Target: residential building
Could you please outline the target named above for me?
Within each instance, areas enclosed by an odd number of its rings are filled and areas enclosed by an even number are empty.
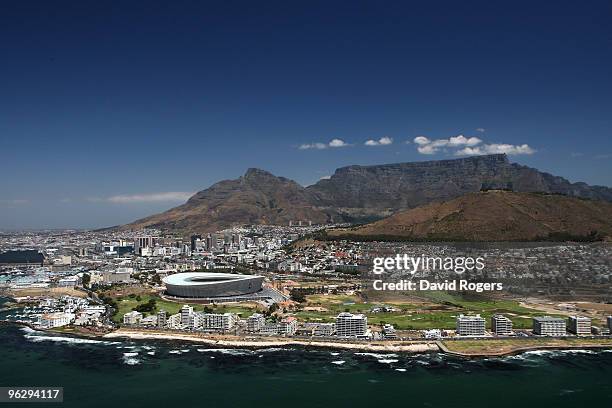
[[[296,334],[298,323],[297,319],[293,315],[282,319],[278,326],[278,333],[284,335],[288,336],[292,336]]]
[[[132,311],[125,314],[124,313],[123,319],[123,323],[127,325],[135,325],[139,324],[143,317],[142,313],[136,311]]]
[[[383,327],[382,334],[385,339],[397,339],[397,334],[395,329],[393,325],[389,324],[385,324]]]
[[[367,335],[367,317],[362,314],[353,314],[346,312],[344,312],[339,314],[336,318],[336,335],[339,337],[359,337]]]
[[[577,335],[591,335],[591,320],[589,317],[581,316],[570,316],[568,319],[568,328],[567,326],[568,331]]]
[[[193,307],[192,307],[188,305],[184,305],[180,310],[180,314],[181,318],[180,322],[183,327],[193,327],[193,317],[192,319],[193,311]]]
[[[336,331],[336,327],[335,323],[317,323],[315,327],[314,328],[314,333],[313,331],[314,336],[323,336],[328,337],[332,336],[335,332]]]
[[[234,326],[237,320],[236,315],[232,313],[214,314],[207,313],[202,315],[202,322],[201,327],[205,330],[217,330],[226,331],[231,330]]]
[[[533,333],[537,335],[548,336],[566,336],[566,322],[564,319],[547,316],[541,316],[533,318]]]
[[[167,326],[167,313],[165,310],[161,309],[160,309],[157,314],[157,326],[161,328],[163,328]]]
[[[247,319],[247,331],[250,332],[257,332],[261,330],[264,326],[265,324],[265,318],[262,314],[256,313],[252,315]]]
[[[457,335],[464,336],[483,336],[485,333],[485,319],[478,314],[474,316],[470,316],[460,315],[456,318],[456,331]]]
[[[57,313],[51,313],[43,314],[40,318],[40,326],[44,328],[50,328],[59,327],[67,325],[71,323],[75,320],[75,314],[69,313],[55,312]]]
[[[499,335],[508,335],[512,334],[512,330],[513,328],[511,320],[505,316],[500,314],[496,314],[491,317],[491,331]]]

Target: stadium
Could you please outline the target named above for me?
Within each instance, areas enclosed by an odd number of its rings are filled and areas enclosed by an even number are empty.
[[[162,279],[166,287],[166,294],[173,297],[190,298],[217,298],[240,297],[262,291],[262,287],[264,276],[217,273],[192,272],[190,273],[179,273],[168,276]]]

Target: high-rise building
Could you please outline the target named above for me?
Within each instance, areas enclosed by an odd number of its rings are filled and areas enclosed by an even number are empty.
[[[479,315],[471,316],[459,315],[456,319],[456,331],[457,335],[466,336],[483,336],[485,333],[485,319]]]
[[[336,335],[339,337],[356,337],[365,336],[367,332],[367,317],[362,314],[353,314],[346,312],[344,312],[339,314],[336,318]]]
[[[139,255],[143,254],[142,253],[142,249],[145,248],[152,248],[155,246],[156,238],[155,238],[151,236],[142,236],[134,238],[134,252]]]
[[[194,251],[199,250],[201,246],[202,235],[192,235],[191,238],[191,250]]]
[[[192,314],[193,316],[193,307],[187,306],[189,305],[184,305],[180,310],[181,321],[181,325],[185,327],[191,327],[193,323]]]
[[[508,335],[512,333],[512,321],[507,317],[500,314],[496,314],[491,317],[491,330],[498,335]]]
[[[538,335],[549,336],[566,336],[566,321],[561,318],[556,318],[548,316],[542,316],[533,318],[533,333]]]
[[[577,335],[591,335],[591,319],[587,317],[583,316],[570,316],[568,319],[568,331],[569,331]]]
[[[165,328],[167,324],[167,314],[165,310],[161,309],[160,309],[157,314],[157,326],[161,328]]]
[[[216,235],[212,234],[208,234],[206,238],[206,248],[209,252],[210,251],[217,249],[217,239]]]

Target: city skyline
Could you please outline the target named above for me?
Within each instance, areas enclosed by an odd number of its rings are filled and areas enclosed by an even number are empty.
[[[288,4],[223,3],[217,4],[183,2],[171,8],[160,2],[109,7],[88,5],[31,2],[6,6],[0,19],[4,56],[0,110],[0,148],[4,154],[0,169],[4,175],[0,184],[0,229],[101,227],[125,223],[183,203],[191,194],[221,180],[238,178],[249,167],[261,168],[307,185],[332,174],[337,167],[453,158],[476,154],[507,152],[514,161],[576,182],[612,186],[612,167],[610,49],[609,2],[594,2],[587,7],[564,1],[553,6],[516,2],[501,12],[485,1],[467,6],[444,2],[434,5],[378,4],[372,2]]]

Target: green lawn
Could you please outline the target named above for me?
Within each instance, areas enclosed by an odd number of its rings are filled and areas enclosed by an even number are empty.
[[[334,321],[336,314],[347,310],[353,313],[363,313],[367,315],[369,324],[380,324],[387,323],[392,324],[398,329],[429,329],[433,328],[448,329],[455,329],[455,317],[460,314],[479,314],[486,319],[487,328],[490,326],[490,319],[493,314],[500,313],[507,315],[513,322],[515,328],[532,328],[532,317],[545,314],[543,312],[523,307],[516,301],[491,299],[484,296],[474,295],[467,297],[441,292],[420,292],[421,296],[448,309],[446,310],[407,303],[389,302],[384,304],[392,305],[401,310],[393,313],[371,313],[370,310],[379,303],[375,302],[364,303],[356,296],[311,295],[306,297],[308,302],[306,306],[323,307],[328,310],[323,312],[309,311],[300,311],[295,314],[300,320],[311,321],[329,322]]]
[[[144,313],[144,315],[155,314],[161,309],[165,310],[170,315],[178,313],[180,309],[184,304],[188,304],[193,307],[195,311],[202,311],[206,307],[211,308],[216,313],[236,313],[241,315],[241,317],[247,317],[253,313],[255,309],[244,306],[236,305],[210,305],[183,303],[171,302],[154,295],[140,295],[140,301],[138,301],[134,298],[127,296],[115,298],[118,306],[118,311],[114,315],[112,320],[119,323],[123,321],[123,315],[131,311],[140,304],[145,304],[151,299],[156,299],[156,309],[151,313]]]

